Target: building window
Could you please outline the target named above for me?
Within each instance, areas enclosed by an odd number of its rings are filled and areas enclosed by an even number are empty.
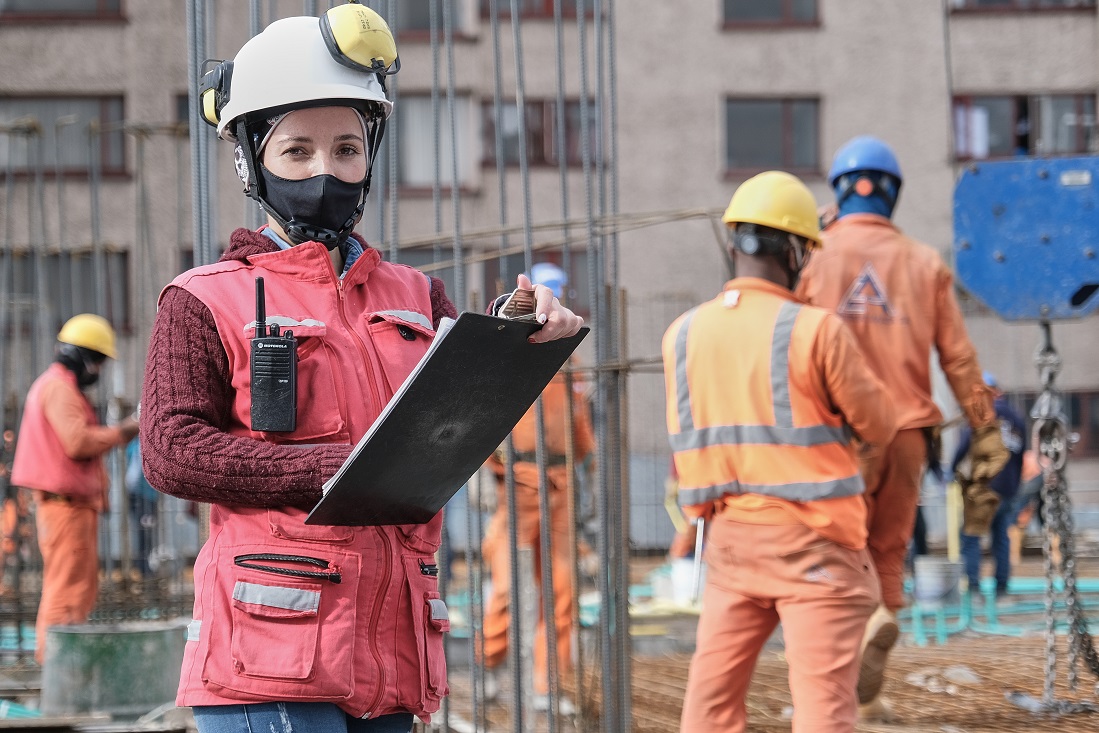
[[[976,10],[1046,10],[1092,8],[1096,7],[1096,0],[952,0],[953,9]]]
[[[958,159],[981,159],[1031,155],[1078,154],[1097,151],[1096,126],[1096,101],[1094,95],[1067,95],[959,96],[954,99],[955,152]]]
[[[0,4],[0,18],[56,18],[60,20],[70,20],[77,17],[84,18],[117,18],[121,16],[121,0],[3,0]]]
[[[108,319],[117,330],[127,333],[130,329],[129,254],[125,251],[105,251],[103,258],[103,273],[97,278],[94,254],[89,250],[54,252],[35,256],[26,250],[0,251],[0,260],[10,257],[13,287],[11,305],[15,320],[22,318],[24,324],[35,318],[40,310],[45,309],[55,331],[69,318],[79,313],[98,313]],[[106,313],[101,313],[97,304],[96,283],[104,283],[105,290]],[[36,267],[42,267],[47,293],[36,293]]]
[[[810,173],[819,171],[819,101],[811,99],[727,99],[726,104],[726,170],[738,172],[779,168],[793,172]]]
[[[40,164],[47,175],[51,175],[59,168],[64,173],[87,173],[91,159],[89,146],[97,144],[102,171],[107,174],[116,174],[125,172],[124,139],[120,124],[123,118],[123,101],[121,97],[0,97],[0,127],[12,127],[30,123],[36,132],[29,135],[7,135],[7,145],[0,145],[0,177],[6,172],[10,164],[16,173],[32,173]],[[93,136],[90,131],[92,121],[97,121],[102,132]]]
[[[513,101],[503,103],[501,109],[501,130],[503,141],[503,155],[505,165],[520,165],[520,145],[525,147],[528,164],[532,166],[558,165],[560,160],[557,149],[557,103],[553,101],[536,100],[526,102],[525,118],[526,130],[522,140],[520,135],[518,108]],[[568,166],[581,166],[583,162],[582,130],[583,126],[581,103],[577,100],[565,101],[565,159]],[[496,130],[494,106],[490,101],[482,104],[484,165],[496,165]],[[595,104],[588,104],[589,150],[593,157],[596,153],[596,127]]]
[[[416,188],[431,188],[435,182],[437,168],[440,184],[450,187],[453,177],[453,156],[451,138],[450,106],[444,95],[439,97],[437,118],[432,112],[431,96],[402,93],[399,100],[400,112],[397,116],[398,132],[398,183],[402,186]],[[459,185],[464,186],[474,183],[474,171],[480,154],[473,116],[474,104],[468,96],[460,96],[455,99],[456,125],[458,148]],[[439,140],[440,158],[437,166],[435,158],[435,137]]]
[[[519,13],[523,17],[531,17],[554,18],[554,0],[518,0]],[[481,17],[490,17],[492,3],[496,2],[498,15],[501,17],[511,16],[511,4],[509,0],[480,0]],[[564,17],[576,17],[577,0],[561,0],[561,12]],[[585,11],[590,14],[594,6],[594,0],[585,0]]]
[[[397,4],[396,9],[395,21],[392,25],[398,34],[411,33],[426,33],[431,31],[431,5],[435,5],[437,28],[440,35],[444,32],[444,20],[442,0],[405,0]],[[468,32],[465,8],[467,0],[450,0],[451,14],[454,33],[460,35]]]
[[[724,0],[724,20],[727,27],[745,24],[815,24],[818,20],[817,0]]]
[[[1063,393],[1063,407],[1066,413],[1070,433],[1077,433],[1079,440],[1072,449],[1071,458],[1090,458],[1099,457],[1099,391],[1074,391]],[[1030,413],[1039,397],[1037,392],[1013,392],[1006,395],[1008,400],[1027,420],[1028,425],[1033,425]]]

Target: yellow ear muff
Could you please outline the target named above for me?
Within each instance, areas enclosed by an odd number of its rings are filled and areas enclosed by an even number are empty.
[[[219,124],[221,111],[229,100],[229,92],[233,66],[233,61],[221,61],[212,69],[204,74],[200,82],[199,90],[200,104],[200,114],[204,121],[215,127]]]
[[[393,35],[387,23],[376,11],[355,2],[329,9],[320,19],[321,32],[327,46],[336,61],[340,64],[357,70],[382,74],[395,73],[399,68],[399,60]]]

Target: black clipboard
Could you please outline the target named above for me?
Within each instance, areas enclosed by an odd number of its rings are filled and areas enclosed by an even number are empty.
[[[305,520],[306,524],[345,526],[371,526],[429,522],[499,446],[589,332],[585,326],[575,336],[533,345],[526,340],[539,328],[538,324],[467,312],[452,321],[445,319],[428,351],[335,475],[324,486],[324,495]]]

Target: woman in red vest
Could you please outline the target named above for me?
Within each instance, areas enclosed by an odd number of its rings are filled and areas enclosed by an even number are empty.
[[[192,707],[201,733],[247,730],[409,732],[415,717],[427,721],[448,692],[442,643],[449,622],[433,559],[440,542],[441,515],[422,525],[351,527],[305,525],[306,512],[320,500],[322,484],[336,472],[427,348],[441,317],[457,315],[438,278],[387,261],[352,231],[362,214],[372,167],[392,105],[385,93],[384,78],[399,67],[390,29],[376,12],[357,4],[337,7],[320,18],[299,16],[274,22],[204,78],[203,115],[235,149],[236,169],[249,195],[263,206],[269,222],[258,231],[236,229],[220,262],[183,273],[163,291],[151,339],[142,399],[143,461],[151,485],[180,498],[211,503],[210,534],[195,563],[195,606],[186,649],[177,703]],[[291,430],[253,429],[249,344],[256,333],[255,278],[265,278],[267,323],[295,332],[298,363],[296,422]],[[583,322],[540,286],[535,307],[545,325],[534,338],[540,342],[574,334]],[[519,287],[533,287],[520,275]]]

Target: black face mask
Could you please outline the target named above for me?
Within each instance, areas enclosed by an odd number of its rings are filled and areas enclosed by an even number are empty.
[[[61,344],[56,360],[73,372],[76,377],[78,385],[82,390],[97,383],[99,379],[99,371],[90,372],[88,368],[89,363],[100,365],[105,358],[95,352],[68,344]]]
[[[328,173],[301,180],[290,180],[277,176],[261,165],[259,171],[263,186],[265,202],[280,221],[288,237],[296,244],[308,241],[319,241],[331,248],[346,240],[360,215],[365,181],[348,183]]]

